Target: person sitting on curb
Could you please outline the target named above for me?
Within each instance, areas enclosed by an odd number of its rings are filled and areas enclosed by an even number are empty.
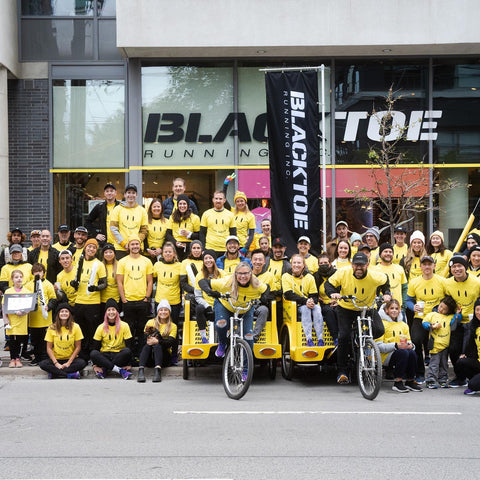
[[[119,374],[123,379],[128,380],[132,375],[126,368],[130,363],[132,355],[131,347],[132,339],[130,328],[126,322],[120,320],[118,303],[113,299],[109,299],[106,303],[106,311],[103,323],[98,326],[94,335],[93,349],[90,354],[91,359],[94,365],[94,370],[97,378],[102,379],[106,377],[107,371],[113,371]]]

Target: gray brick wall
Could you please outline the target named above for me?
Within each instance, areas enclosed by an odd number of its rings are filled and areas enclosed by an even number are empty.
[[[49,192],[49,120],[48,79],[38,80],[8,80],[9,151],[10,218],[10,226],[19,227],[28,235],[32,229],[37,229],[49,228],[50,215]],[[0,243],[5,241],[1,238]]]

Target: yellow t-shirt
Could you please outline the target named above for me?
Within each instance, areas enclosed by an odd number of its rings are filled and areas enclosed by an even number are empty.
[[[345,259],[337,258],[332,262],[332,266],[338,270],[338,269],[345,268],[352,268],[352,264],[350,259]],[[317,269],[318,271],[318,266]]]
[[[259,241],[261,237],[267,236],[262,233],[256,233],[254,234],[254,238],[250,246],[249,251],[252,251],[260,248]],[[269,240],[269,246],[271,249],[271,236],[268,236]]]
[[[162,247],[165,239],[166,232],[168,228],[169,223],[167,219],[152,219],[151,223],[148,224],[147,242],[150,249],[156,249]]]
[[[267,270],[268,271],[263,272],[256,276],[261,282],[269,286],[270,290],[274,290],[275,283],[275,279],[272,273]]]
[[[366,276],[362,279],[357,279],[353,274],[353,270],[347,269],[341,269],[336,271],[333,275],[329,277],[328,282],[335,287],[341,287],[340,295],[355,295],[357,304],[361,306],[371,306],[377,293],[377,288],[382,285],[387,281],[387,275],[372,268],[368,268]],[[351,301],[340,300],[339,305],[346,309],[356,311],[358,310]]]
[[[42,264],[45,268],[45,278],[47,274],[48,265],[47,264],[48,259],[48,255],[49,251],[45,251],[40,249],[39,254],[39,256],[37,262]]]
[[[225,251],[225,240],[230,234],[230,228],[236,228],[236,222],[233,213],[225,208],[220,211],[217,211],[213,208],[204,212],[201,218],[201,227],[205,227],[207,228],[205,249],[212,249],[217,252]]]
[[[69,360],[75,349],[75,342],[83,339],[84,337],[80,327],[78,324],[74,323],[70,333],[67,328],[63,326],[61,328],[61,333],[59,334],[52,325],[51,327],[46,330],[45,341],[52,343],[52,347],[54,355],[57,360]]]
[[[425,322],[432,324],[438,323],[442,324],[440,328],[436,330],[431,329],[430,334],[433,339],[433,347],[429,352],[433,354],[438,353],[444,350],[449,347],[450,342],[451,330],[451,321],[454,315],[444,315],[437,312],[431,312],[425,316],[422,323]]]
[[[101,296],[99,291],[88,292],[87,287],[89,283],[93,267],[96,265],[96,274],[93,283],[96,287],[100,278],[106,277],[106,272],[105,265],[97,259],[93,259],[91,260],[84,260],[80,277],[80,281],[78,289],[77,288],[76,304],[101,304]]]
[[[239,286],[238,291],[238,297],[236,300],[232,298],[233,307],[245,307],[249,301],[260,298],[267,288],[267,285],[260,283],[259,288],[253,288],[250,281],[248,286],[245,287]],[[211,279],[211,289],[222,293],[226,293],[231,291],[231,288],[228,284],[232,276],[220,279]],[[232,312],[234,311],[227,300],[223,299],[219,299],[223,306],[228,310]]]
[[[247,212],[242,212],[234,213],[234,217],[237,227],[237,236],[240,241],[240,247],[245,247],[248,237],[248,231],[256,228],[256,222],[254,214],[249,211]],[[252,239],[252,245],[254,242]]]
[[[187,271],[187,266],[193,264],[195,265],[197,272],[197,274],[201,272],[202,270],[203,264],[203,260],[188,259],[188,258],[181,262],[181,268],[180,275],[186,275],[188,280],[188,284],[192,286],[193,288],[195,285],[195,281],[192,282],[192,281]]]
[[[123,284],[125,295],[127,301],[137,301],[142,300],[146,297],[147,283],[147,276],[153,274],[153,266],[151,261],[145,257],[141,256],[133,258],[129,255],[118,261],[117,266],[117,275],[123,275]]]
[[[233,274],[236,267],[240,262],[241,261],[240,257],[237,258],[232,260],[232,259],[225,258],[224,263],[224,268],[223,268],[227,276]]]
[[[125,341],[133,337],[132,336],[129,325],[125,321],[120,321],[120,329],[118,334],[116,334],[116,325],[108,325],[108,334],[104,330],[104,325],[100,324],[97,328],[94,335],[94,340],[101,341],[101,352],[119,352],[126,346]]]
[[[201,290],[203,299],[211,306],[213,307],[214,302],[215,298],[208,295],[202,290],[201,289],[199,285],[199,281],[203,279],[203,273],[200,271],[196,277],[195,282],[195,290]],[[223,278],[225,277],[225,273],[223,270],[219,269],[220,275],[218,278]]]
[[[449,267],[449,262],[453,254],[450,250],[446,249],[442,255],[438,252],[431,253],[431,257],[435,260],[435,273],[445,278],[448,278],[450,274]]]
[[[390,285],[390,290],[392,294],[392,297],[400,303],[400,306],[402,306],[402,286],[407,283],[407,281],[404,269],[400,265],[394,264],[387,265],[383,265],[380,263],[370,268],[383,273],[384,273],[388,276]]]
[[[60,244],[60,242],[57,242],[51,246],[59,252],[66,250],[70,245],[71,244],[70,242],[65,245]]]
[[[416,299],[417,303],[419,300],[425,302],[423,317],[432,311],[433,307],[439,304],[446,294],[446,286],[444,278],[434,274],[432,278],[426,281],[422,276],[416,278],[409,282],[408,287],[407,295]]]
[[[173,212],[168,221],[168,228],[172,230],[172,234],[175,240],[179,242],[191,242],[191,240],[184,236],[179,234],[179,230],[184,229],[191,232],[200,232],[200,218],[195,214],[191,213],[190,217],[185,220],[178,223],[173,221]]]
[[[171,322],[171,329],[168,336],[175,338],[177,337],[177,326],[175,323]],[[155,319],[151,319],[149,320],[148,320],[145,326],[144,332],[146,332],[148,327],[154,327],[155,329]],[[166,324],[160,324],[159,333],[164,337],[167,326]]]
[[[284,262],[284,260],[277,261],[272,258],[269,260],[268,271],[272,273],[274,277],[275,281],[274,287],[273,290],[281,290],[281,281]]]
[[[462,307],[462,323],[469,323],[468,315],[474,313],[474,304],[476,300],[480,295],[480,278],[470,275],[468,275],[467,279],[463,282],[457,282],[453,276],[445,280],[445,286],[446,294],[452,296],[457,303]]]
[[[114,245],[116,250],[125,251],[125,246],[129,237],[134,234],[139,234],[141,227],[143,226],[148,230],[148,216],[146,211],[142,206],[137,204],[133,207],[127,207],[119,203],[113,210],[111,215],[110,224],[115,221],[118,225],[119,233],[123,239],[120,245],[114,235]],[[140,235],[140,240],[143,241],[142,235]]]
[[[40,302],[37,296],[37,304],[38,306],[36,310],[29,312],[29,327],[35,328],[48,327],[52,322],[52,312],[50,309],[47,313],[47,318],[43,318],[42,310],[40,306]],[[53,285],[46,279],[42,281],[45,300],[45,304],[48,305],[48,302],[52,299],[56,299],[56,294]],[[33,292],[34,290],[34,280],[31,280],[26,286],[27,289]]]
[[[412,261],[408,277],[408,281],[410,282],[414,279],[418,277],[422,276],[422,274],[420,262],[420,257],[415,256]]]
[[[395,264],[400,264],[401,259],[407,255],[408,250],[408,246],[409,245],[405,244],[401,247],[395,244],[393,247],[393,253],[394,253],[392,262]]]
[[[63,270],[57,275],[57,282],[60,283],[61,290],[67,295],[68,303],[72,306],[74,306],[76,300],[77,292],[71,285],[71,281],[76,280],[77,270],[75,266],[69,273]]]
[[[76,249],[72,256],[72,263],[74,266],[75,267],[77,266],[81,256],[83,254],[84,248],[84,247],[80,248],[76,248]]]
[[[288,291],[293,291],[294,294],[307,298],[311,295],[314,295],[318,293],[313,275],[308,273],[304,275],[300,278],[295,276],[290,273],[284,273],[282,276],[282,289],[284,293]]]
[[[153,276],[157,279],[155,300],[158,304],[161,299],[167,299],[172,306],[181,303],[181,290],[180,285],[181,263],[177,262],[169,263],[165,263],[162,261],[158,261],[153,268]]]
[[[400,336],[407,336],[407,341],[411,342],[410,332],[409,329],[408,324],[402,321],[397,321],[395,322],[382,320],[385,331],[384,335],[376,340],[385,343],[400,343]],[[382,362],[386,359],[389,353],[381,353]]]
[[[113,211],[115,207],[115,203],[110,203],[112,204],[106,203],[107,209],[106,223],[107,239],[107,243],[111,243],[114,244],[115,240],[115,238],[113,234],[110,229],[110,224]]]
[[[7,330],[6,333],[8,335],[28,335],[28,313],[22,316],[18,316],[15,314],[8,314],[9,324],[10,322],[11,329]],[[20,291],[16,291],[14,287],[9,288],[5,291],[5,295],[11,294],[26,293],[32,293],[32,291],[23,286]],[[3,306],[5,297],[2,297],[2,304]]]
[[[18,270],[22,271],[23,275],[23,285],[27,284],[27,283],[33,279],[31,271],[32,265],[29,263],[24,263],[16,265],[7,264],[2,267],[0,274],[0,281],[7,282],[9,287],[13,287],[13,283],[11,279],[11,272],[14,270]]]
[[[116,279],[116,275],[113,270],[113,264],[105,264],[106,271],[107,275],[107,287],[100,292],[101,296],[101,302],[104,303],[110,298],[114,299],[118,302],[120,301],[120,297],[119,293]]]

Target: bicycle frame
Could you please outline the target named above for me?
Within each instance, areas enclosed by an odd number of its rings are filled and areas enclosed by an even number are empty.
[[[246,313],[253,305],[255,301],[251,301],[246,304],[245,307],[241,307],[233,305],[230,297],[224,297],[228,302],[233,310],[234,310],[233,314],[230,318],[229,337],[230,335],[230,347],[232,350],[235,346],[237,338],[243,338],[243,317],[239,317],[242,313]],[[234,364],[233,357],[230,357],[230,364],[233,368]],[[244,361],[243,352],[241,352],[242,365]]]

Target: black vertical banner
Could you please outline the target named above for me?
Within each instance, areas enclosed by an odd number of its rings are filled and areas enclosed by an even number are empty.
[[[312,250],[319,254],[322,249],[322,209],[320,195],[319,116],[317,71],[301,72],[266,72],[267,117],[272,217],[272,237],[281,236],[287,245],[287,252],[291,254],[297,251],[296,244],[299,237],[303,235],[309,236],[312,243]]]

